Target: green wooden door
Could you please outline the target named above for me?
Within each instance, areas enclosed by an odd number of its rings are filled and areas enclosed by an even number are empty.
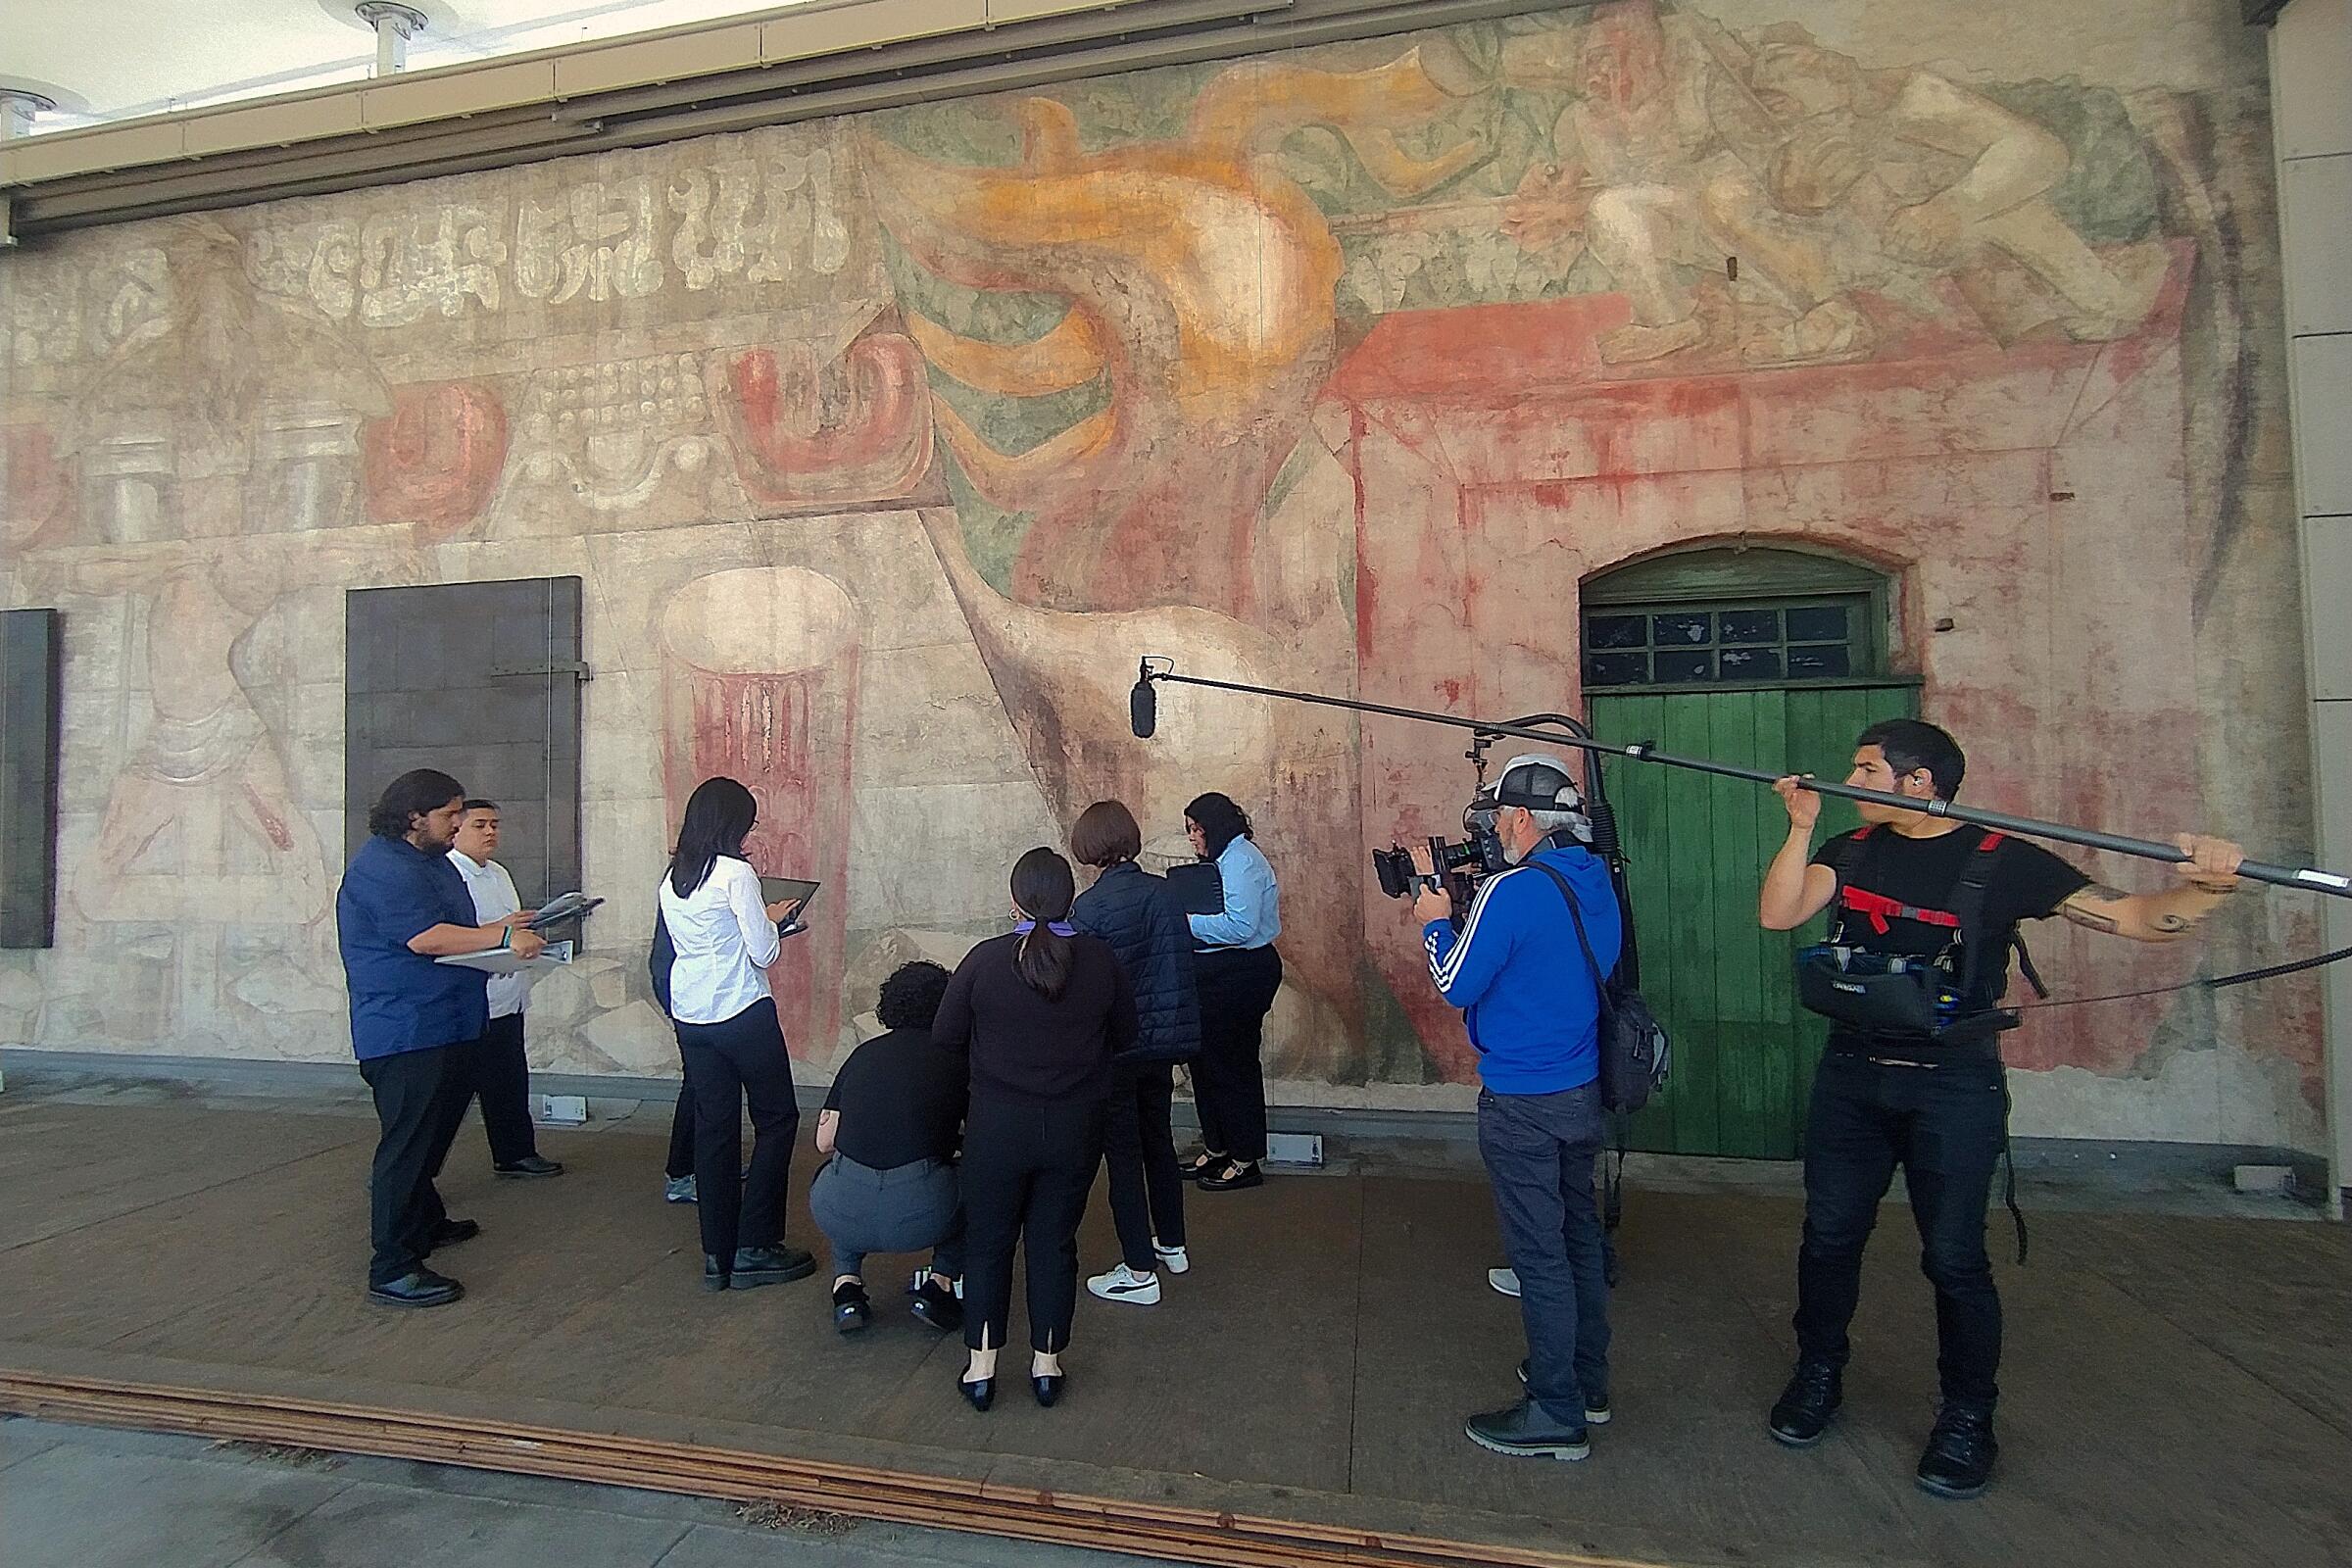
[[[1794,1158],[1800,1148],[1806,1093],[1822,1042],[1821,1022],[1797,1006],[1790,968],[1793,951],[1818,937],[1819,925],[1792,933],[1765,932],[1756,920],[1762,871],[1787,835],[1787,816],[1779,801],[1763,786],[1645,763],[1611,760],[1605,776],[1625,846],[1644,994],[1673,1035],[1675,1070],[1668,1091],[1634,1120],[1633,1145],[1643,1150],[1770,1158]],[[1833,684],[1592,695],[1592,722],[1598,738],[1615,743],[1653,742],[1666,753],[1765,769],[1841,778],[1849,770],[1854,737],[1871,721],[1916,715],[1916,684],[1885,679]],[[1827,800],[1816,841],[1857,825],[1852,806]]]

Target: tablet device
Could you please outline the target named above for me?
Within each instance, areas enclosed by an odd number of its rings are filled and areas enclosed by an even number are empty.
[[[797,926],[821,884],[815,881],[762,875],[759,878],[762,904],[773,904],[781,902],[798,902],[801,906],[796,913],[793,924]]]
[[[1220,872],[1214,861],[1196,861],[1173,864],[1166,873],[1166,879],[1176,894],[1181,907],[1188,914],[1215,914],[1224,911],[1224,899]]]

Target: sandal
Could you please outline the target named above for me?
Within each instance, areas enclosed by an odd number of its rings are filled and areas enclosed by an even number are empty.
[[[835,1287],[832,1295],[834,1323],[838,1332],[845,1335],[857,1333],[865,1329],[871,1317],[870,1301],[861,1282],[846,1281]]]

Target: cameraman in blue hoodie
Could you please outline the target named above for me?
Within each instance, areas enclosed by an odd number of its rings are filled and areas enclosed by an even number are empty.
[[[1463,1011],[1482,1076],[1477,1128],[1509,1263],[1517,1273],[1529,1358],[1522,1368],[1527,1396],[1512,1407],[1468,1418],[1465,1435],[1490,1451],[1580,1461],[1589,1454],[1588,1428],[1609,1420],[1607,1304],[1602,1224],[1594,1200],[1592,1170],[1606,1134],[1598,1079],[1599,997],[1578,931],[1577,915],[1601,974],[1614,969],[1623,937],[1620,908],[1604,863],[1590,848],[1592,832],[1566,765],[1554,757],[1528,753],[1509,760],[1494,790],[1492,829],[1507,867],[1485,878],[1456,931],[1453,904],[1426,847],[1413,851],[1414,868],[1426,878],[1415,900],[1433,982],[1446,1001]]]

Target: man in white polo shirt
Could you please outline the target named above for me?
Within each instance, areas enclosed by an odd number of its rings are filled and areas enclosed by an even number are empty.
[[[503,1178],[552,1177],[563,1173],[564,1166],[538,1154],[528,1103],[529,1072],[524,1040],[524,1011],[530,983],[527,975],[492,975],[487,982],[488,1024],[482,1037],[470,1047],[472,1092],[478,1096],[496,1176]],[[449,858],[464,879],[479,920],[486,923],[521,910],[520,899],[506,868],[493,858],[499,844],[500,812],[494,801],[467,799]]]

